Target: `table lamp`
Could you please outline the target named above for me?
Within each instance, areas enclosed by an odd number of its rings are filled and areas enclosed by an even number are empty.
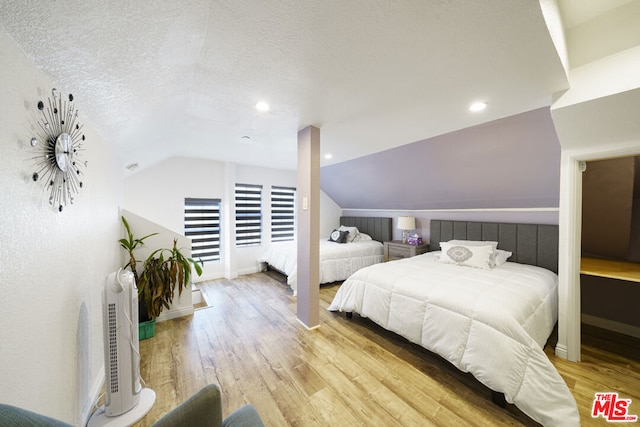
[[[414,230],[416,226],[415,225],[415,218],[408,216],[399,216],[398,221],[397,228],[402,230],[402,242],[404,245],[407,241],[407,237],[410,230]]]

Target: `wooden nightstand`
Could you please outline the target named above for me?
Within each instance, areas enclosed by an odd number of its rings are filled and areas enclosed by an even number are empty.
[[[384,242],[384,260],[385,262],[393,260],[412,257],[417,255],[422,254],[427,252],[429,247],[428,243],[425,243],[418,245],[403,244],[401,241],[395,240],[394,241]]]

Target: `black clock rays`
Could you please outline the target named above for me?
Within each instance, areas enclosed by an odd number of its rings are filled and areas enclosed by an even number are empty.
[[[64,207],[74,202],[74,196],[83,186],[82,180],[83,168],[87,166],[87,162],[81,160],[85,137],[82,131],[83,126],[78,122],[78,111],[73,102],[74,97],[71,93],[65,98],[58,95],[57,90],[53,88],[51,97],[37,103],[38,113],[36,113],[36,133],[31,139],[31,145],[35,152],[34,161],[36,170],[32,175],[33,181],[44,183],[43,190],[49,192],[49,204],[61,212]]]

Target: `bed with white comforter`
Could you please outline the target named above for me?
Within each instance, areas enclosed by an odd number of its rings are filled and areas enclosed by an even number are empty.
[[[443,357],[464,372],[470,372],[481,382],[494,391],[504,393],[506,400],[514,404],[530,417],[546,426],[560,425],[565,426],[579,425],[579,416],[576,403],[567,386],[542,349],[557,320],[557,274],[539,267],[509,262],[492,269],[484,269],[439,262],[437,251],[415,257],[371,266],[357,271],[342,284],[329,308],[333,311],[355,312]]]
[[[384,250],[382,243],[374,240],[358,241],[343,243],[336,243],[324,238],[319,242],[320,248],[320,284],[344,280],[361,268],[383,262]],[[287,242],[275,242],[259,260],[265,262],[270,266],[286,275],[288,284],[296,294],[297,288],[297,244],[294,240]]]

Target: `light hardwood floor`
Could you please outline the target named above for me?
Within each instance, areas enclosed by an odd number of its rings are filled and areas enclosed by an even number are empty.
[[[150,412],[136,427],[146,427],[208,383],[218,383],[223,391],[223,411],[225,415],[245,403],[253,403],[267,426],[366,426],[537,425],[511,404],[503,409],[492,403],[490,391],[469,375],[462,373],[441,358],[355,314],[352,319],[326,310],[340,284],[321,286],[321,327],[308,332],[295,318],[296,300],[277,274],[258,273],[231,280],[216,280],[199,285],[209,306],[196,310],[195,315],[156,324],[156,336],[141,342],[141,373],[147,385],[157,393],[157,402]],[[616,391],[623,397],[632,399],[630,413],[640,415],[640,340],[616,336],[593,328],[584,328],[581,363],[573,363],[557,358],[549,345],[545,351],[568,384],[578,404],[583,425],[605,425],[603,418],[591,419],[590,412],[595,392]]]

